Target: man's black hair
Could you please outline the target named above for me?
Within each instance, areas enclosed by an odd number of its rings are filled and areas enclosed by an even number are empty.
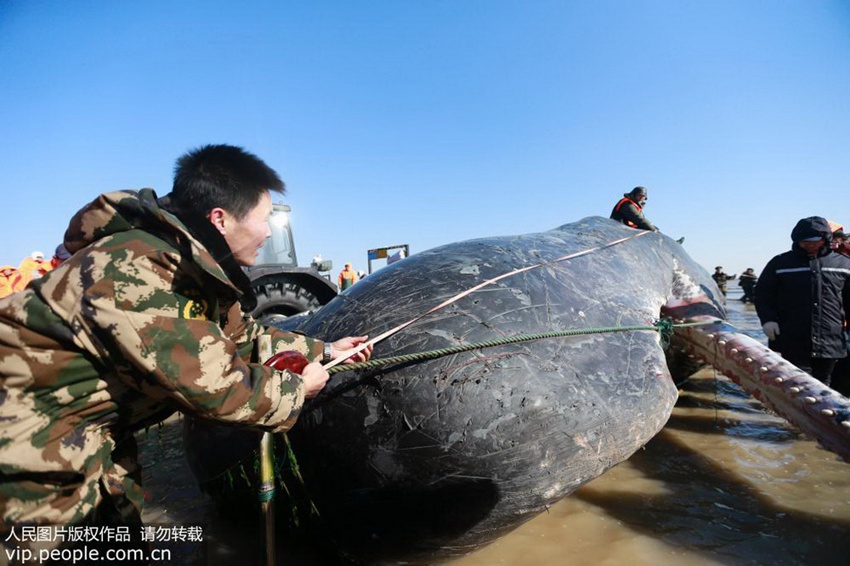
[[[237,219],[241,219],[256,206],[265,191],[285,192],[285,185],[276,172],[258,157],[239,147],[222,144],[206,145],[190,151],[179,158],[176,163],[171,197],[182,210],[193,210],[205,216],[214,208],[219,207],[234,215]]]

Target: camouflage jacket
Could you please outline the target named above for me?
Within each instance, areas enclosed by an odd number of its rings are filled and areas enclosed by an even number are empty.
[[[139,506],[138,468],[133,432],[178,410],[203,418],[276,431],[287,430],[294,422],[305,398],[301,377],[257,364],[256,340],[261,333],[270,334],[273,351],[295,349],[314,359],[321,357],[323,342],[259,325],[239,306],[240,291],[206,247],[174,215],[163,209],[151,189],[104,194],[76,214],[66,234],[65,245],[74,255],[62,265],[31,284],[28,289],[0,300],[0,532],[11,523],[64,524],[82,521],[102,499],[101,489],[113,495],[125,495]]]

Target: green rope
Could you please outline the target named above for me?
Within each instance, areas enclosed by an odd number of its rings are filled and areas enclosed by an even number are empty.
[[[674,328],[710,324],[716,321],[710,321],[674,324],[670,318],[663,318],[651,325],[628,326],[574,330],[555,331],[545,333],[525,334],[499,339],[456,346],[428,351],[361,362],[337,365],[328,369],[330,375],[346,371],[373,369],[395,364],[433,359],[457,353],[497,346],[558,337],[632,331],[652,331],[661,333],[662,343],[667,344],[672,336]],[[276,471],[277,478],[290,499],[290,511],[292,524],[298,528],[301,524],[300,516],[306,523],[312,520],[316,520],[323,525],[323,519],[308,490],[301,474],[294,450],[285,434],[282,435],[286,456]],[[288,471],[299,486],[308,507],[305,511],[302,505],[291,496],[295,491],[288,486],[284,477],[284,469]],[[332,536],[328,538],[339,556],[343,556],[343,552]]]
[[[623,326],[615,327],[567,330],[530,334],[522,334],[504,338],[454,346],[411,354],[402,355],[334,366],[327,370],[330,375],[347,371],[368,370],[402,363],[424,361],[464,352],[493,347],[551,338],[619,332],[636,331],[652,331],[661,333],[663,345],[667,346],[672,335],[674,328],[679,327],[710,324],[714,321],[675,324],[668,318],[658,320],[652,325]]]

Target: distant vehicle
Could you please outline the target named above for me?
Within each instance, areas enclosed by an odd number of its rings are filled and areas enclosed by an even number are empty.
[[[338,294],[338,286],[330,280],[328,273],[333,269],[332,261],[318,259],[313,261],[309,267],[299,267],[297,260],[290,220],[291,207],[285,204],[274,204],[270,222],[272,235],[261,250],[257,263],[246,270],[259,303],[251,314],[263,324],[270,324],[279,319],[313,311],[328,302]]]

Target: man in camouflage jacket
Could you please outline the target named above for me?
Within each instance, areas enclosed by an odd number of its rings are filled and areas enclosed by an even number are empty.
[[[319,362],[312,362],[298,375],[261,365],[255,345],[261,333],[271,336],[273,352],[296,349],[312,360],[332,358],[364,342],[367,337],[346,337],[328,347],[319,340],[258,325],[247,313],[253,306],[249,282],[241,268],[250,265],[269,232],[270,190],[284,192],[279,176],[253,155],[233,146],[206,146],[183,156],[178,162],[173,193],[159,200],[152,189],[104,194],[78,212],[69,224],[64,244],[74,256],[23,291],[0,300],[0,534],[17,524],[67,524],[95,522],[102,507],[141,510],[140,472],[133,433],[178,411],[209,419],[271,431],[286,431],[293,425],[306,397],[317,395],[329,376]],[[371,346],[351,358],[356,361],[369,358]]]

